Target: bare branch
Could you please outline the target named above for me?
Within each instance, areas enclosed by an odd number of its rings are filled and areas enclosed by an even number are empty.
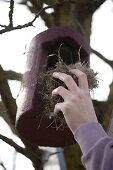
[[[55,4],[49,5],[41,9],[32,21],[32,23],[38,18],[41,13],[47,9],[51,8],[56,7],[63,4],[63,3],[67,1],[64,0],[63,2],[56,2],[54,3]]]
[[[36,166],[39,167],[39,165],[42,166],[42,161],[40,155],[39,157],[39,152],[38,149],[37,151],[35,146],[35,150],[36,151],[32,150],[33,149],[29,147],[28,149],[28,147],[26,148],[21,147],[15,143],[12,139],[8,138],[7,137],[0,134],[0,139],[12,147],[18,152],[22,154],[28,158],[34,163],[35,161]]]
[[[12,124],[11,120],[8,113],[7,109],[4,105],[3,101],[0,101],[0,117],[2,117],[6,123],[7,123],[14,134],[18,135],[17,131],[14,124]]]
[[[2,67],[0,65],[0,89],[1,97],[3,101],[5,106],[7,109],[9,117],[13,125],[14,123],[15,125],[15,118],[17,107],[15,99],[12,97],[12,94],[8,83],[6,78],[5,77],[4,71]]]
[[[5,77],[7,80],[13,80],[22,81],[22,76],[24,76],[20,73],[15,72],[15,71],[10,70],[8,71],[4,71]]]
[[[8,25],[4,25],[0,24],[0,27],[6,28],[7,26]]]
[[[9,27],[12,28],[13,26],[13,14],[14,4],[14,0],[10,0],[10,5],[9,9],[10,7],[9,16]]]
[[[67,2],[65,0],[64,1],[60,3],[61,2],[57,2],[51,5],[49,5],[41,9],[38,13],[34,18],[33,20],[25,24],[16,26],[17,27],[11,27],[9,26],[5,27],[5,29],[0,30],[0,34],[2,34],[6,32],[8,32],[14,30],[25,28],[30,27],[28,26],[33,26],[34,21],[39,17],[41,13],[47,9],[55,7],[61,5],[65,2]],[[9,25],[10,25],[10,24],[9,23]]]
[[[25,149],[16,144],[12,139],[8,138],[7,137],[0,134],[0,139],[12,147],[15,148],[16,151],[24,155],[27,155],[25,153]]]
[[[0,162],[0,166],[5,170],[7,170],[3,163],[4,162]]]
[[[0,103],[0,116],[3,116],[6,111],[6,109],[3,102],[1,100]]]
[[[8,32],[19,29],[26,28],[30,26],[33,26],[32,22],[27,23],[22,25],[19,25],[15,27],[10,28],[8,25],[5,29],[0,30],[0,34],[2,34],[6,32]]]
[[[113,68],[113,61],[109,60],[102,55],[102,54],[97,51],[93,49],[91,49],[91,52],[98,56],[98,57],[104,61],[108,64]]]

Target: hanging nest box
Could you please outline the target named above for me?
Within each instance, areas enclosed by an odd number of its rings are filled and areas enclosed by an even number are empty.
[[[66,26],[67,27],[54,27],[47,30],[37,35],[32,39],[27,55],[26,69],[23,78],[23,86],[21,92],[19,96],[20,104],[19,102],[16,120],[16,127],[21,136],[30,142],[38,145],[39,146],[46,146],[57,147],[70,145],[75,143],[73,135],[68,127],[62,129],[60,128],[55,129],[56,123],[53,117],[50,117],[43,114],[41,108],[40,110],[41,101],[39,93],[40,92],[39,84],[38,80],[40,73],[45,73],[49,69],[55,68],[55,66],[58,61],[58,52],[59,48],[63,43],[63,48],[61,52],[60,56],[63,62],[67,64],[72,64],[78,62],[79,59],[78,54],[80,48],[80,55],[81,63],[89,64],[89,60],[90,48],[83,37],[76,30]],[[43,83],[42,85],[41,86],[43,87]]]

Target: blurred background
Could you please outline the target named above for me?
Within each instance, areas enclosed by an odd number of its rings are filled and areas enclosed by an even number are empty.
[[[22,139],[18,135],[14,123],[16,115],[18,96],[20,91],[22,76],[25,70],[26,58],[25,53],[32,38],[39,33],[53,26],[71,26],[81,32],[91,46],[90,65],[98,73],[99,87],[90,93],[91,94],[94,105],[99,121],[107,131],[108,126],[113,107],[113,46],[112,48],[113,40],[113,0],[100,0],[96,1],[94,0],[90,1],[86,0],[59,0],[55,1],[49,0],[14,0],[16,1],[1,0],[0,3],[0,95],[0,165],[0,170],[18,170],[23,169],[34,170],[53,170],[51,169],[60,170],[84,170],[80,160],[81,152],[77,144],[63,148],[55,149],[57,148],[44,148],[24,143]]]

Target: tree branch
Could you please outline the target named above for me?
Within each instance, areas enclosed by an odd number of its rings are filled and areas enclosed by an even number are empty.
[[[6,28],[7,26],[8,25],[4,25],[0,24],[0,27]]]
[[[33,26],[34,21],[39,17],[41,13],[47,9],[55,7],[61,5],[65,2],[67,2],[65,0],[62,2],[57,2],[51,5],[49,5],[41,9],[36,16],[35,16],[33,20],[25,24],[16,26],[17,27],[11,27],[9,26],[10,24],[6,27],[5,28],[5,29],[0,30],[0,34],[2,34],[6,32],[8,32],[14,30],[25,28],[31,26]]]
[[[8,71],[4,71],[5,77],[7,80],[13,80],[22,81],[22,76],[24,76],[20,73],[15,72],[15,71],[10,70]]]
[[[91,49],[91,52],[98,56],[98,57],[104,61],[108,64],[113,68],[113,61],[109,60],[102,55],[102,54],[97,51],[93,49]]]
[[[7,123],[14,134],[18,136],[18,134],[14,124],[12,124],[12,123],[7,110],[5,106],[4,105],[3,101],[0,101],[0,117],[2,117],[6,123]]]
[[[13,14],[14,4],[14,0],[10,0],[10,5],[9,9],[10,7],[9,16],[9,27],[12,28],[13,26]]]
[[[5,111],[6,113],[6,109],[3,102],[1,100],[0,103],[0,116],[3,116],[4,114]]]
[[[12,147],[15,148],[16,151],[26,156],[25,151],[25,149],[16,144],[12,139],[8,138],[7,137],[0,134],[0,139]]]
[[[40,163],[39,163],[40,161],[42,165],[42,161],[40,155],[39,157],[39,152],[38,149],[37,151],[35,146],[35,151],[31,149],[33,148],[31,147],[32,148],[28,147],[30,148],[24,148],[16,144],[12,139],[8,138],[5,136],[0,134],[0,139],[12,147],[18,152],[25,156],[29,159],[34,163],[36,163],[36,164],[39,168]]]
[[[3,163],[4,162],[0,162],[0,166],[5,170],[7,170]]]
[[[0,65],[0,89],[1,97],[3,101],[6,108],[7,108],[8,114],[9,117],[13,125],[14,123],[15,125],[15,118],[17,107],[15,100],[12,96],[12,94],[8,83],[6,78],[5,77],[4,71],[2,67]]]

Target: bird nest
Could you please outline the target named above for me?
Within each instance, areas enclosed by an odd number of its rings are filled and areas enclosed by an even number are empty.
[[[98,81],[97,74],[99,74],[92,69],[86,64],[79,62],[72,64],[67,65],[60,57],[59,60],[56,64],[55,68],[51,68],[49,69],[45,72],[40,73],[38,77],[38,86],[40,90],[39,90],[38,94],[40,98],[40,109],[41,113],[43,116],[47,116],[49,119],[53,119],[52,123],[47,127],[51,127],[54,122],[56,130],[61,129],[61,130],[67,127],[63,114],[60,112],[56,115],[54,115],[53,111],[56,103],[63,102],[63,101],[62,97],[58,95],[56,96],[52,96],[52,91],[59,86],[63,86],[63,87],[67,88],[65,84],[60,80],[53,77],[53,72],[60,72],[65,73],[71,76],[77,84],[78,86],[78,79],[75,75],[70,72],[71,69],[78,69],[85,73],[87,76],[88,81],[89,89],[92,90],[98,87]]]

